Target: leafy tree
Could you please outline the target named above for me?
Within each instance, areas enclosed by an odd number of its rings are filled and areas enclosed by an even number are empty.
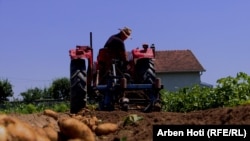
[[[53,98],[52,97],[50,93],[48,88],[44,88],[43,91],[42,98],[47,99]]]
[[[54,80],[50,88],[49,87],[49,92],[54,99],[59,99],[68,100],[70,96],[70,80],[68,78],[64,77],[62,78],[61,78]]]
[[[23,101],[29,103],[38,99],[42,98],[43,94],[43,90],[36,87],[35,88],[31,88],[26,91],[27,92],[23,92],[20,94],[23,98]]]
[[[11,83],[7,80],[9,79],[3,79],[5,80],[0,80],[0,102],[7,101],[8,101],[10,100],[6,97],[10,97],[13,96],[14,92],[13,92]]]

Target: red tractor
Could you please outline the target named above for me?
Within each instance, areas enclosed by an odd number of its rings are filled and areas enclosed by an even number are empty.
[[[89,103],[98,103],[98,109],[111,111],[117,109],[125,110],[134,109],[141,109],[145,112],[149,112],[153,110],[160,110],[160,99],[159,92],[163,87],[160,79],[156,77],[154,66],[155,50],[154,43],[150,47],[145,43],[142,48],[136,48],[128,53],[128,61],[126,70],[120,68],[120,60],[116,60],[110,55],[109,50],[102,48],[99,51],[96,63],[93,59],[92,36],[90,32],[90,46],[75,46],[77,47],[68,51],[71,59],[70,66],[70,81],[71,87],[70,94],[71,98],[70,103],[70,113],[77,113]]]

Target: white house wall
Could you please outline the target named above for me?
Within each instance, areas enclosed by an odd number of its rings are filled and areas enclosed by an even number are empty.
[[[161,81],[164,86],[164,90],[165,89],[169,91],[176,91],[181,88],[186,87],[193,86],[195,84],[199,84],[201,83],[200,74],[199,72],[184,72],[180,73],[156,73],[157,77],[161,78]]]

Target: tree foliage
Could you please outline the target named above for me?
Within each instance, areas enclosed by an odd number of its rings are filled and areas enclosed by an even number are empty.
[[[47,88],[41,89],[37,87],[33,88],[29,88],[27,91],[23,92],[20,94],[23,98],[23,102],[24,101],[29,103],[39,99],[56,99],[67,100],[69,99],[70,91],[70,82],[68,78],[64,77],[63,78],[59,78],[54,80],[49,88]]]
[[[39,99],[42,98],[43,94],[43,90],[37,87],[33,88],[31,88],[26,91],[27,92],[23,92],[20,94],[23,98],[23,101],[29,103]]]
[[[70,82],[68,78],[64,77],[63,78],[59,78],[53,81],[52,85],[50,86],[49,90],[48,90],[52,97],[52,98],[56,99],[60,99],[67,100],[70,98]]]
[[[7,101],[9,101],[8,97],[9,97],[13,96],[14,92],[13,92],[11,83],[7,80],[9,79],[2,79],[4,80],[0,80],[0,102]]]

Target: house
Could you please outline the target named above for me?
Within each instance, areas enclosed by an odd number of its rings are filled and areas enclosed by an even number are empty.
[[[192,52],[191,50],[168,50],[164,51],[156,51],[156,57],[154,63],[157,77],[161,78],[161,81],[164,86],[164,90],[165,89],[169,91],[175,91],[179,89],[184,87],[188,87],[192,86],[196,84],[203,86],[213,87],[212,86],[212,85],[205,83],[201,81],[201,77],[202,73],[206,71],[202,65],[200,63]]]

